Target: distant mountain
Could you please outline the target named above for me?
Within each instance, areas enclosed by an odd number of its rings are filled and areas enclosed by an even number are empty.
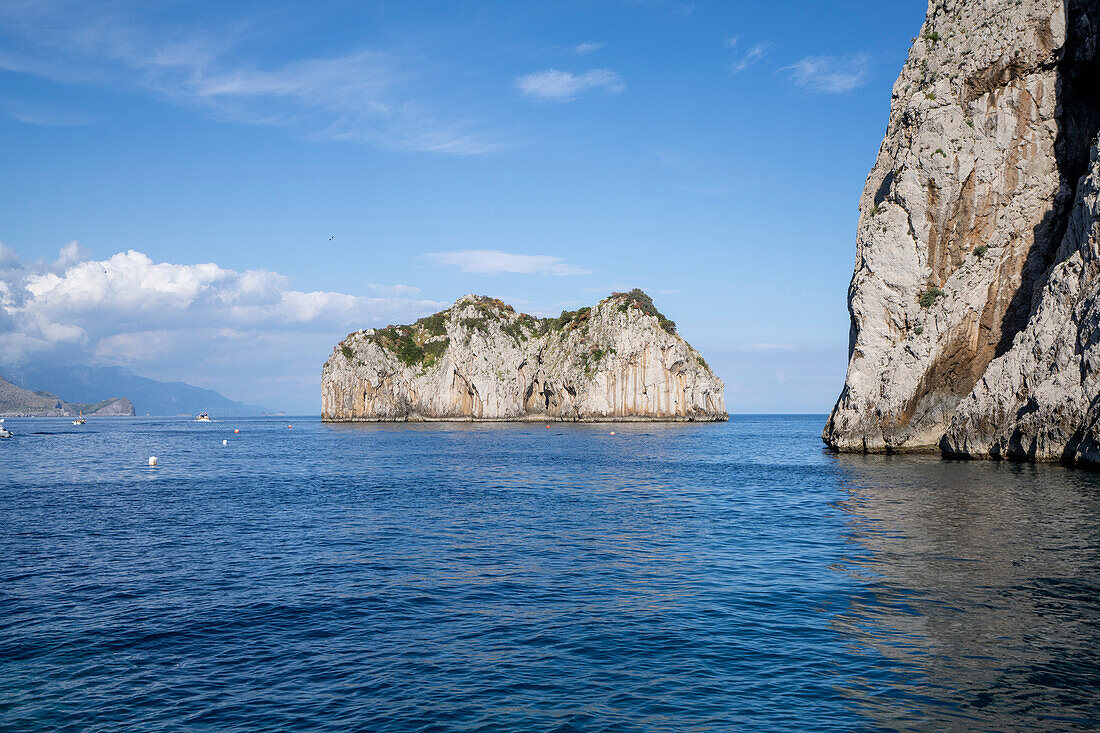
[[[45,391],[33,391],[14,385],[0,376],[0,417],[30,417],[75,416],[82,414],[86,416],[134,416],[134,406],[128,399],[115,397],[97,401],[93,403],[74,403],[63,400],[56,395]]]
[[[31,390],[45,390],[77,402],[95,403],[112,396],[122,395],[132,401],[136,415],[193,415],[203,411],[215,416],[247,416],[258,415],[266,411],[264,407],[249,405],[229,399],[215,391],[180,382],[163,382],[136,375],[127,369],[119,367],[65,366],[34,364],[10,370],[8,378],[14,385]]]

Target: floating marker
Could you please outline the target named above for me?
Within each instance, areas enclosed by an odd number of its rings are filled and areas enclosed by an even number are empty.
[[[551,426],[550,425],[546,425],[546,427],[548,430]]]
[[[151,456],[148,460],[148,465],[152,467],[157,465],[157,457],[153,456]]]
[[[223,446],[227,446],[228,445],[228,441],[225,439],[223,439]]]
[[[612,431],[610,433],[611,436],[614,436],[616,432]]]
[[[293,427],[293,425],[288,425],[288,429],[292,429]]]
[[[234,432],[235,434],[239,434],[239,429],[235,429]]]

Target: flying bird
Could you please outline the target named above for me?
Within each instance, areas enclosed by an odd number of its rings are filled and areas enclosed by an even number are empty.
[[[330,242],[334,240],[334,235],[331,235],[329,239]]]

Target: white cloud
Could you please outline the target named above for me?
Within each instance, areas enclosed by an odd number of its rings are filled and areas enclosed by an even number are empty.
[[[421,291],[418,287],[399,284],[389,285],[385,285],[374,283],[365,283],[369,288],[380,295],[392,297],[401,297],[418,295]]]
[[[604,48],[606,44],[599,42],[589,42],[585,43],[580,43],[573,48],[573,52],[577,55],[586,55],[595,52]]]
[[[533,73],[516,79],[516,86],[526,95],[543,99],[560,102],[570,101],[586,91],[601,89],[608,93],[618,93],[625,89],[625,85],[614,70],[602,68],[579,74],[552,69]]]
[[[27,124],[51,127],[73,127],[86,126],[92,122],[93,118],[89,115],[74,111],[38,105],[34,105],[18,100],[7,100],[2,103],[3,110],[11,117]]]
[[[494,275],[507,273],[522,274],[537,274],[563,276],[591,274],[592,271],[583,269],[567,264],[562,258],[545,255],[526,255],[494,250],[477,249],[424,254],[424,258],[438,265],[457,267],[463,272],[477,274]]]
[[[78,6],[44,3],[0,4],[0,25],[17,48],[0,50],[0,67],[72,84],[89,84],[144,90],[177,105],[191,108],[217,120],[284,128],[311,140],[347,140],[388,148],[458,154],[479,154],[499,149],[506,144],[464,114],[444,113],[428,100],[446,97],[446,88],[438,81],[418,72],[409,61],[376,49],[359,49],[325,58],[303,58],[278,66],[255,64],[233,40],[249,37],[243,28],[222,28],[217,35],[181,26],[165,26],[141,20],[148,7],[104,4]],[[51,124],[41,113],[25,113],[19,118],[39,124]]]
[[[237,385],[237,394],[262,404],[274,401],[254,392],[253,379],[318,380],[320,367],[335,343],[351,330],[408,321],[446,307],[445,303],[412,297],[420,292],[412,286],[391,286],[385,297],[366,297],[336,292],[294,290],[284,275],[264,270],[234,271],[213,263],[183,264],[156,262],[139,251],[120,252],[105,260],[87,259],[75,242],[67,245],[55,262],[21,263],[6,246],[0,245],[0,366],[47,359],[59,363],[119,364],[158,378],[171,378],[200,384]]]
[[[770,49],[772,44],[766,41],[755,44],[751,47],[738,59],[732,62],[730,66],[731,73],[736,74],[741,72],[763,59]],[[736,39],[732,39],[729,43],[730,47],[736,46]]]
[[[811,56],[783,69],[788,72],[792,81],[798,86],[813,92],[824,93],[845,93],[861,86],[866,82],[869,61],[866,55],[857,55],[843,56]]]

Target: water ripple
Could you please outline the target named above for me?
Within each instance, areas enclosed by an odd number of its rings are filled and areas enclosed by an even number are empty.
[[[946,462],[920,457],[836,457],[819,448],[820,417],[741,417],[723,425],[618,425],[554,425],[322,425],[315,420],[246,420],[200,425],[178,420],[94,420],[77,432],[53,420],[11,420],[18,437],[0,448],[0,730],[144,729],[453,731],[1000,730],[1090,730],[1100,726],[1100,483],[1095,476],[1052,467]]]

